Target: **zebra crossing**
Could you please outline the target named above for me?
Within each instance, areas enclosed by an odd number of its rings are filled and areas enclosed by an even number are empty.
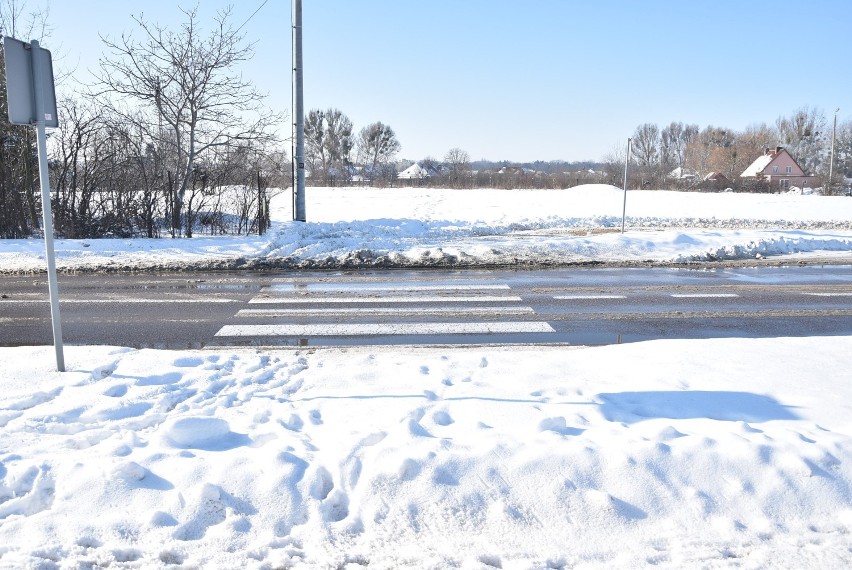
[[[464,280],[425,283],[420,281],[372,282],[309,282],[296,279],[279,279],[264,287],[248,302],[249,308],[240,309],[233,317],[233,323],[222,326],[216,334],[217,340],[240,344],[240,339],[255,344],[269,343],[274,344],[334,344],[428,342],[444,339],[454,343],[475,342],[519,342],[517,335],[556,332],[548,322],[536,320],[533,308],[524,304],[521,297],[512,293],[511,287],[507,283]]]

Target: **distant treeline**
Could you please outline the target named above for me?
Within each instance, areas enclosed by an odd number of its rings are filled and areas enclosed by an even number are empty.
[[[675,122],[661,127],[653,123],[645,123],[637,127],[632,136],[632,154],[633,174],[630,181],[631,187],[704,189],[715,189],[719,186],[706,178],[712,174],[722,174],[727,181],[724,185],[743,191],[778,191],[760,180],[743,178],[739,176],[767,149],[782,147],[788,151],[807,175],[816,176],[821,187],[829,191],[829,174],[833,166],[831,190],[837,191],[845,186],[844,179],[852,178],[852,120],[839,121],[834,127],[834,115],[829,122],[821,110],[805,107],[786,117],[778,117],[773,126],[763,123],[750,126],[740,131],[728,128],[709,126],[700,129],[698,125]],[[623,167],[626,151],[621,145],[604,158],[606,163]],[[832,140],[834,140],[834,153],[832,165]]]

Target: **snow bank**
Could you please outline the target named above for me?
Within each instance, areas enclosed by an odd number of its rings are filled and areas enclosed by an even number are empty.
[[[584,349],[360,350],[189,352],[67,347],[68,374],[52,372],[51,347],[0,350],[0,568],[55,567],[390,568],[729,567],[842,568],[852,564],[852,436],[852,337],[742,340],[660,341]]]
[[[675,263],[751,258],[803,252],[852,252],[852,202],[849,198],[793,195],[632,191],[628,193],[627,234],[620,234],[623,191],[611,186],[589,185],[563,190],[483,190],[335,188],[307,188],[307,223],[290,222],[290,194],[279,195],[273,205],[275,222],[268,236],[226,237],[198,237],[190,239],[150,239],[56,240],[57,266],[62,270],[158,270],[284,267],[315,268],[446,266],[471,266],[517,264],[555,265],[588,262],[642,262]],[[42,240],[0,240],[0,272],[43,271],[45,264]]]

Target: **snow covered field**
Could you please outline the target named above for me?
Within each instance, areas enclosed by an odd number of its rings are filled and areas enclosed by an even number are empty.
[[[0,349],[0,568],[640,568],[848,568],[852,555],[852,338],[662,341],[583,349],[325,350],[302,352],[176,352],[97,347],[70,347],[67,374],[52,372],[52,348]]]
[[[278,196],[273,204],[273,230],[266,236],[159,239],[57,240],[57,268],[64,270],[224,268],[266,266],[320,268],[443,266],[478,266],[522,263],[547,265],[590,262],[644,262],[673,263],[741,259],[816,252],[852,255],[852,199],[846,197],[653,191],[628,192],[626,235],[620,235],[623,192],[609,185],[587,185],[565,190],[482,190],[335,188],[307,188],[307,224],[291,223],[290,193]],[[44,271],[43,241],[35,240],[0,240],[0,272]]]
[[[104,347],[66,347],[67,373],[55,373],[52,347],[0,348],[0,568],[519,568],[849,568],[852,555],[852,337],[676,340],[590,348],[433,348],[165,351]],[[619,234],[622,193],[613,187],[589,186],[563,191],[457,191],[418,189],[308,189],[308,225],[282,221],[290,217],[288,195],[277,203],[277,221],[269,236],[148,240],[63,240],[56,242],[60,268],[70,270],[218,267],[272,264],[317,267],[624,261],[676,262],[801,254],[852,258],[852,199],[840,197],[632,192],[628,195],[628,234]],[[0,272],[44,270],[42,240],[0,240]]]

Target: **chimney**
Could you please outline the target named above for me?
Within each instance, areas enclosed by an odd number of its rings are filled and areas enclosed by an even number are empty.
[[[777,146],[775,150],[775,154],[776,154],[780,153],[783,149],[783,147],[779,146]]]
[[[771,149],[769,147],[765,147],[765,155],[770,155],[771,153]]]

